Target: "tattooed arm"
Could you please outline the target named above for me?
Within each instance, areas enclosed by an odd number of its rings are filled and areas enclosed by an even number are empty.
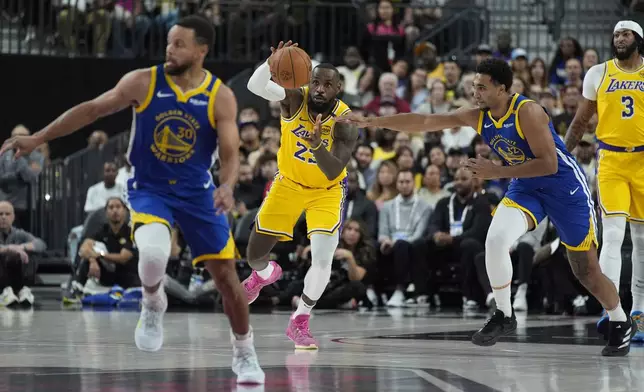
[[[333,130],[333,143],[330,151],[326,149],[323,145],[319,144],[312,144],[312,151],[318,166],[328,179],[332,180],[338,177],[349,161],[354,147],[359,135],[359,129],[351,124],[341,123],[336,123]]]
[[[565,136],[565,144],[568,151],[571,152],[576,148],[583,135],[589,128],[589,122],[592,117],[597,111],[597,102],[582,98],[581,103],[569,128]]]

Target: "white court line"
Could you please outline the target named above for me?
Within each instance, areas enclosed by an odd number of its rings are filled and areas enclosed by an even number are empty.
[[[393,330],[401,330],[400,333],[407,332],[410,334],[427,333],[440,333],[446,331],[432,331],[428,332],[424,331],[418,331],[419,328],[445,327],[460,326],[468,326],[481,325],[481,320],[467,323],[439,324],[418,325],[414,325],[412,330],[409,325],[405,326],[386,327],[382,328],[369,329],[369,335],[352,337],[345,337],[348,339],[356,339],[378,335],[378,331]],[[364,328],[356,329],[344,329],[320,331],[315,330],[316,335],[324,335],[328,337],[337,335],[341,335],[348,332],[365,332],[365,328],[370,328],[366,325]],[[284,332],[279,334],[270,334],[266,335],[262,334],[261,337],[274,337],[285,336]]]
[[[454,392],[464,392],[463,390],[448,383],[422,370],[418,369],[404,369],[415,374],[419,377],[434,385],[435,386],[440,388],[445,391]]]

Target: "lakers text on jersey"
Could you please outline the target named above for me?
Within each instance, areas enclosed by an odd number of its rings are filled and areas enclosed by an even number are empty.
[[[261,206],[256,219],[256,230],[261,233],[275,236],[284,242],[292,239],[293,229],[302,212],[306,212],[308,234],[316,233],[333,234],[341,227],[346,187],[346,169],[335,179],[329,180],[319,168],[309,145],[303,138],[313,131],[315,119],[310,115],[308,107],[308,87],[304,87],[303,92],[302,104],[293,116],[281,119],[281,144],[278,154],[278,172],[264,201]],[[321,138],[325,149],[330,150],[333,144],[333,131],[336,117],[350,112],[348,106],[338,99],[332,111],[321,123]]]
[[[594,207],[590,191],[583,172],[558,136],[551,121],[547,124],[555,143],[558,160],[558,171],[552,175],[530,178],[512,179],[502,203],[507,206],[520,209],[530,217],[536,226],[545,216],[549,217],[555,226],[563,244],[569,249],[581,251],[590,249],[593,244],[597,245]],[[534,102],[523,96],[515,94],[508,110],[502,118],[495,120],[488,111],[481,111],[479,118],[478,131],[497,155],[508,165],[522,164],[535,158],[522,130],[518,112],[524,104]]]
[[[150,68],[151,81],[146,100],[136,107],[127,156],[133,168],[133,174],[128,183],[128,200],[132,213],[133,231],[144,224],[161,223],[172,228],[176,223],[182,231],[192,252],[194,263],[215,259],[233,259],[236,253],[226,216],[216,214],[213,200],[214,184],[209,170],[212,166],[217,145],[217,136],[214,112],[217,94],[221,81],[206,71],[201,85],[196,89],[183,92],[164,71],[163,65]]]
[[[597,179],[599,195],[599,203],[603,214],[607,216],[625,216],[633,222],[644,222],[644,156],[644,67],[634,71],[627,71],[620,68],[614,59],[603,64],[604,70],[602,78],[597,89],[597,101],[598,123],[596,134],[599,146]]]

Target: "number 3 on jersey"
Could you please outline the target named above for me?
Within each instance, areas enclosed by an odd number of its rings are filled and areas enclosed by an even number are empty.
[[[624,106],[624,109],[621,114],[622,115],[622,119],[630,119],[634,114],[634,101],[633,97],[629,96],[622,96],[621,101]]]
[[[304,155],[307,151],[312,155],[313,155],[313,151],[308,146],[303,143],[299,141],[298,140],[296,144],[297,148],[297,151],[295,151],[294,156],[297,159],[303,162],[306,162],[310,164],[315,164],[317,163],[313,157],[306,158]],[[325,147],[329,146],[328,145],[328,141],[326,140],[321,140]]]

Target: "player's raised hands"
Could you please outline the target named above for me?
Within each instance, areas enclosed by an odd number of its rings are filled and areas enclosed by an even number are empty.
[[[311,149],[316,150],[320,147],[322,143],[321,132],[321,123],[322,115],[318,114],[315,122],[313,131],[308,133],[307,137],[303,137],[304,140],[307,141]]]
[[[279,50],[283,48],[289,47],[294,46],[292,47],[297,47],[298,45],[298,43],[294,43],[290,40],[285,43],[282,41],[280,41],[277,48],[271,47],[270,46],[271,54],[271,55],[268,60],[268,64],[270,65],[270,61],[273,54],[274,54]]]
[[[464,167],[468,169],[472,173],[475,178],[486,179],[494,179],[499,178],[498,174],[499,168],[497,165],[490,160],[482,157],[481,155],[478,155],[477,158],[471,158],[464,162]]]
[[[352,124],[362,128],[370,126],[370,118],[364,116],[359,113],[355,112],[351,112],[341,116],[336,119],[337,122]]]
[[[15,136],[8,139],[4,143],[0,149],[0,155],[4,154],[4,151],[15,150],[14,158],[16,159],[22,156],[25,156],[29,154],[37,147],[44,143],[38,136],[34,135],[29,135],[27,136]]]

